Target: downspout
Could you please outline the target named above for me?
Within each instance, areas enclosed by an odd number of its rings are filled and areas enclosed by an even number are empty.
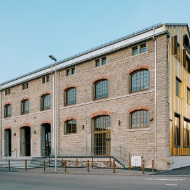
[[[155,53],[154,58],[155,56],[154,60],[155,76],[154,75],[155,81],[155,97],[154,112],[154,119],[155,123],[154,132],[154,154],[155,170],[157,167],[157,162],[156,164],[157,156],[157,42],[154,35],[155,31],[155,28],[153,28],[153,32],[154,48]]]
[[[53,75],[53,121],[54,137],[54,152],[55,156],[54,154],[55,158],[55,173],[57,170],[57,124],[56,119],[57,121],[56,117],[57,119],[56,114],[57,116],[56,111],[56,63],[55,65]]]

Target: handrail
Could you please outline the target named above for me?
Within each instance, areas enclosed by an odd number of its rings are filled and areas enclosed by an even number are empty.
[[[0,157],[1,158],[6,157],[10,157],[8,155],[13,152],[16,151],[16,158],[17,156],[17,149],[13,150],[9,152],[5,155]]]

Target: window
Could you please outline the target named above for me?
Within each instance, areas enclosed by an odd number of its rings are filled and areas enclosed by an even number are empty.
[[[66,69],[66,76],[72,75],[76,73],[75,67],[71,67],[73,68]]]
[[[70,134],[78,132],[77,131],[77,129],[76,120],[69,120],[65,122],[65,134]]]
[[[65,105],[77,104],[76,103],[76,88],[70,88],[66,90],[65,93]]]
[[[97,81],[94,85],[95,85],[95,99],[105,98],[108,97],[108,80],[104,79],[105,80],[101,80]]]
[[[188,87],[187,90],[187,103],[190,104],[190,89]]]
[[[176,146],[180,146],[180,115],[175,113],[174,126],[174,145]]]
[[[177,95],[180,99],[182,96],[182,88],[181,90],[182,86],[182,82],[180,81],[181,80],[176,77],[176,97]]]
[[[146,110],[139,110],[135,111],[131,113],[131,128],[146,127],[148,126],[148,111]]]
[[[4,107],[4,116],[5,118],[10,117],[11,117],[11,104],[6,104]]]
[[[11,94],[10,93],[10,88],[5,90],[5,95]]]
[[[146,44],[144,44],[140,46],[140,53],[145,53],[146,51]]]
[[[41,99],[41,110],[47,110],[51,108],[50,105],[50,95],[48,94],[46,94],[42,96]]]
[[[139,70],[139,71],[132,73],[131,78],[131,92],[134,92],[142,90],[148,89],[148,70]]]
[[[132,53],[133,55],[137,55],[138,53],[138,46],[137,46],[133,48],[132,49]]]
[[[184,118],[184,147],[190,147],[190,120],[186,118]]]
[[[49,82],[49,75],[45,76],[42,78],[42,83],[46,83]]]
[[[95,60],[95,67],[100,67],[98,66],[105,65],[107,63],[106,58],[107,57],[103,57],[103,58]]]
[[[24,83],[23,85],[22,83],[22,90],[27,89],[28,89],[28,83]]]
[[[23,100],[21,103],[21,114],[25,114],[29,113],[29,100]]]

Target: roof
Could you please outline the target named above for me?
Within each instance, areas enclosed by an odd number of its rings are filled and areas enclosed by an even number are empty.
[[[94,51],[111,45],[124,40],[135,36],[141,34],[154,28],[157,28],[162,26],[162,23],[159,23],[143,29],[132,33],[130,34],[117,39],[106,43],[91,49],[85,51],[80,53],[64,59],[60,61],[50,65],[48,65],[39,69],[33,71],[20,76],[4,82],[0,84],[1,85],[3,86],[4,85],[27,76],[38,72],[41,71],[46,70],[44,69],[51,68],[53,66],[58,65],[65,62],[81,56]]]

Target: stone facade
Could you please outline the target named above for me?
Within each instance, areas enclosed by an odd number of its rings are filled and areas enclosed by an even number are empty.
[[[155,160],[157,169],[167,169],[171,168],[167,161],[170,159],[169,141],[170,137],[169,119],[168,92],[169,81],[168,76],[168,42],[169,36],[167,32],[163,32],[155,37],[151,36],[142,40],[116,50],[73,65],[75,67],[76,73],[72,75],[66,76],[66,71],[69,67],[58,69],[56,76],[56,106],[55,115],[57,134],[57,150],[58,156],[89,156],[93,155],[93,134],[92,129],[94,117],[102,115],[109,115],[111,118],[111,142],[110,146],[111,150],[110,154],[121,160],[127,165],[130,156],[141,156],[145,159],[146,167],[151,167],[152,160]],[[2,101],[1,106],[2,117],[1,122],[1,131],[2,135],[1,144],[1,154],[4,155],[5,151],[5,141],[4,134],[6,129],[11,129],[11,143],[12,157],[20,157],[20,148],[21,134],[20,129],[24,126],[30,127],[31,157],[38,157],[42,156],[42,124],[51,124],[51,154],[54,155],[55,141],[54,129],[53,88],[53,77],[54,73],[49,73],[49,82],[42,83],[42,77],[38,77],[28,80],[28,89],[22,90],[22,83],[10,86],[11,93],[5,96],[5,89],[1,90]],[[148,69],[148,88],[144,90],[131,93],[130,87],[131,79],[131,73],[141,69]],[[148,126],[139,128],[131,128],[130,114],[136,110],[148,110]],[[108,79],[108,97],[96,100],[94,100],[94,86],[95,82],[102,79]],[[65,106],[65,91],[72,87],[76,87],[76,104]],[[77,132],[72,134],[65,134],[64,129],[65,122],[71,119],[77,120]],[[41,96],[45,94],[50,94],[51,98],[51,108],[47,110],[41,111],[40,102]],[[29,113],[22,115],[20,113],[22,99],[28,99],[30,103],[29,106]],[[139,48],[141,44],[146,44],[146,52],[132,55],[132,48],[137,45]],[[4,119],[4,107],[7,103],[12,105],[12,116]],[[106,64],[95,68],[95,60],[106,56]],[[155,105],[155,58],[157,66],[156,70],[157,87],[156,89],[157,105]]]

